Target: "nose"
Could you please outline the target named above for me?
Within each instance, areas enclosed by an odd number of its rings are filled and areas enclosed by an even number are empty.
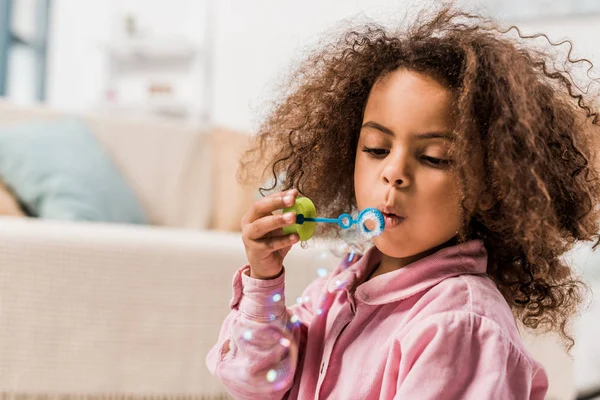
[[[407,162],[406,157],[402,155],[398,155],[397,157],[387,157],[386,160],[387,162],[382,172],[382,178],[385,184],[391,185],[396,188],[400,188],[408,185],[409,181],[409,174]]]

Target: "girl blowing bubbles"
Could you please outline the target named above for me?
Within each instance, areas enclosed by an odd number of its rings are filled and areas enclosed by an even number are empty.
[[[510,39],[488,21],[447,8],[404,33],[391,33],[374,26],[348,32],[340,41],[311,56],[292,79],[292,86],[266,123],[241,167],[251,172],[266,159],[274,177],[283,176],[283,191],[256,201],[242,220],[243,238],[249,263],[236,273],[231,311],[224,323],[217,343],[207,357],[207,365],[237,399],[543,399],[548,385],[546,374],[524,347],[514,320],[518,317],[527,327],[557,331],[572,343],[565,326],[580,301],[582,287],[561,257],[577,240],[597,240],[599,185],[593,162],[594,137],[598,136],[600,121],[584,96],[577,93],[568,72],[553,69],[549,56]],[[321,216],[336,216],[351,209],[378,208],[385,214],[386,228],[362,258],[344,261],[334,272],[313,282],[304,293],[302,303],[285,308],[283,258],[299,237],[283,234],[281,228],[294,222],[294,215],[272,215],[273,211],[292,205],[299,193],[313,199]]]

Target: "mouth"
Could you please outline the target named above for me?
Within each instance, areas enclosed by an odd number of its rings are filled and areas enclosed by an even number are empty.
[[[385,225],[385,229],[390,229],[394,228],[402,223],[405,219],[405,217],[403,217],[396,215],[392,213],[388,213],[382,212],[382,213],[384,217]]]
[[[399,209],[391,205],[383,204],[378,208],[384,216],[385,225],[385,229],[391,229],[396,227],[402,223],[406,218]]]

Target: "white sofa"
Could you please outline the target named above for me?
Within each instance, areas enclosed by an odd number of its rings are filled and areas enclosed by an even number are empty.
[[[86,120],[118,164],[149,212],[155,226],[135,226],[89,223],[72,223],[9,217],[0,217],[0,394],[5,397],[40,398],[87,396],[121,398],[149,397],[162,398],[225,398],[224,390],[207,371],[204,362],[207,351],[215,343],[221,322],[228,311],[233,272],[246,262],[240,234],[215,230],[214,217],[234,219],[228,225],[239,223],[239,205],[223,204],[227,199],[240,197],[248,201],[246,192],[232,184],[224,190],[211,178],[235,161],[218,157],[221,166],[210,161],[216,141],[204,132],[189,126],[163,122],[126,121],[86,116]],[[550,375],[551,387],[548,399],[573,399],[572,363],[553,339],[528,338],[532,351],[545,365]],[[287,259],[287,302],[293,303],[304,287],[315,278],[319,267],[332,267],[337,261],[320,248],[307,249],[293,248]],[[0,125],[24,119],[55,118],[61,115],[45,109],[24,109],[0,103]]]
[[[244,249],[238,234],[232,233],[100,224],[82,224],[3,218],[0,224],[0,392],[44,394],[124,394],[144,396],[157,395],[216,396],[224,391],[205,368],[205,355],[216,341],[220,324],[226,315],[231,294],[231,282],[234,271],[245,262]],[[290,286],[286,296],[293,302],[300,293],[301,287],[290,282],[307,282],[317,277],[317,260],[321,255],[317,249],[304,250],[298,248],[291,251],[286,264]]]
[[[226,392],[205,368],[205,355],[216,340],[221,323],[228,311],[233,272],[245,263],[245,253],[239,233],[224,231],[235,229],[254,193],[234,184],[235,158],[240,146],[240,138],[222,129],[208,129],[162,120],[145,121],[97,116],[79,115],[90,128],[120,168],[150,215],[152,226],[50,221],[30,218],[0,217],[0,396],[76,396],[80,395],[146,397],[222,398]],[[306,284],[316,277],[318,267],[331,265],[331,257],[324,259],[320,250],[296,248],[291,251],[287,260],[290,284],[288,297],[293,303]],[[0,127],[21,121],[57,119],[67,115],[41,107],[23,108],[0,102]]]

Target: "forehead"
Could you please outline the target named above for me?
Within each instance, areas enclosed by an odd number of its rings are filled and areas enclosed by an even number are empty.
[[[438,81],[428,75],[404,69],[400,69],[392,72],[378,79],[370,92],[365,109],[364,121],[372,120],[390,127],[412,130],[435,129],[451,129],[454,122],[454,93]]]

